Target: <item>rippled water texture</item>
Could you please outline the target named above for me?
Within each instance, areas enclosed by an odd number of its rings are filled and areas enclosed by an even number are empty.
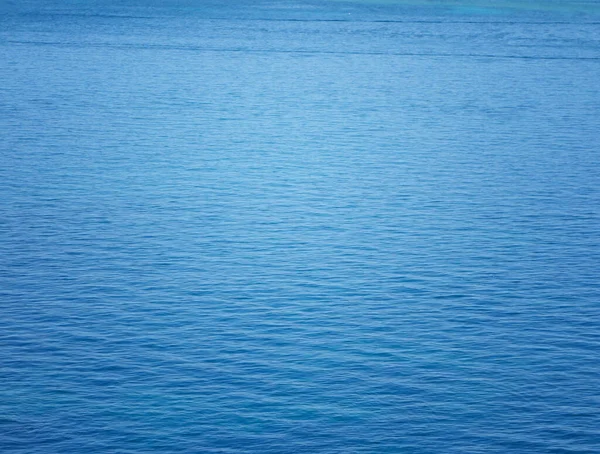
[[[5,4],[0,23],[0,450],[4,453],[399,453],[434,454],[495,453],[600,453],[600,163],[600,19],[594,2],[575,2],[570,10],[554,2],[504,3],[491,9],[484,1],[430,7],[424,2],[195,1],[102,2],[29,2]]]

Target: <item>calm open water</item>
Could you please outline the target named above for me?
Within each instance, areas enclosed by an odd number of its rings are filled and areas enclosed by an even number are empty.
[[[597,2],[521,2],[520,7],[489,9],[482,0],[444,8],[413,4],[288,1],[55,1],[3,4],[0,13],[0,449],[3,453],[327,453],[599,453],[600,445],[600,8]]]

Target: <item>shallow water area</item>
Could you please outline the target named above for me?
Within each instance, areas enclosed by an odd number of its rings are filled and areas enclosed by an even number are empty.
[[[600,94],[600,20],[594,2],[525,2],[518,8],[509,2],[387,2],[235,1],[231,2],[104,0],[91,3],[76,0],[6,4],[0,19],[0,304],[0,451],[14,453],[478,453],[594,453],[600,451],[600,367],[596,358],[600,342],[600,167],[598,161]]]

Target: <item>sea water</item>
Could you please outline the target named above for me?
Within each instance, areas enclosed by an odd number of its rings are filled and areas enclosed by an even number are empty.
[[[274,0],[270,1],[28,1],[0,7],[0,449],[4,453],[442,453],[600,453],[600,16],[597,2],[431,2]]]

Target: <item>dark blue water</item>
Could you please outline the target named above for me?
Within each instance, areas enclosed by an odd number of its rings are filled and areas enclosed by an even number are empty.
[[[441,6],[273,0],[269,2],[104,2],[28,2],[3,5],[0,27],[0,451],[8,453],[596,453],[600,452],[600,9],[595,2],[524,2],[491,9],[483,1]]]

